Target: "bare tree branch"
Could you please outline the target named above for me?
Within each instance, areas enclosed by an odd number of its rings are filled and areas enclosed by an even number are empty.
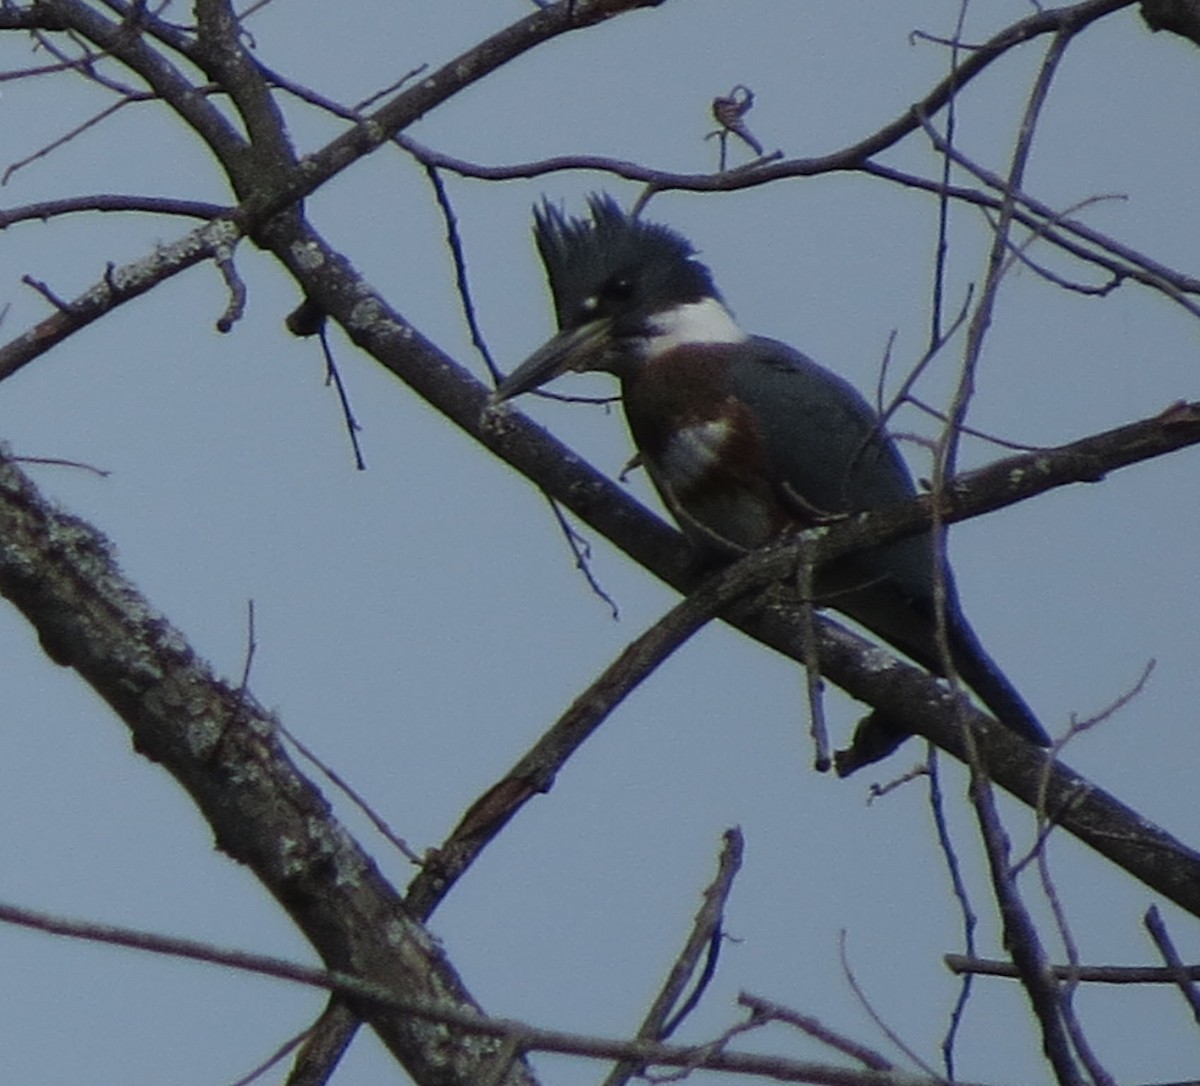
[[[64,215],[96,211],[107,212],[139,212],[189,217],[209,220],[229,215],[231,209],[216,204],[179,198],[134,195],[91,194],[83,196],[57,199],[0,210],[0,230],[21,222],[33,220],[44,221]]]
[[[856,1041],[838,1034],[813,1017],[801,1014],[773,1002],[744,992],[739,995],[739,1004],[748,1007],[757,1019],[764,1021],[777,1021],[794,1026],[810,1036],[861,1063],[868,1069],[887,1071],[894,1069],[894,1064],[881,1054]]]
[[[58,24],[74,30],[135,72],[175,111],[208,146],[218,161],[227,166],[247,151],[247,143],[224,117],[181,72],[137,35],[128,33],[124,24],[111,21],[80,0],[41,0],[37,7],[48,12]]]
[[[333,815],[320,793],[297,771],[282,749],[274,720],[249,695],[219,680],[173,627],[119,574],[106,540],[90,526],[51,507],[10,460],[0,463],[0,532],[6,543],[0,558],[0,592],[34,624],[45,652],[56,662],[76,669],[129,727],[136,749],[174,775],[211,824],[220,849],[251,868],[330,966],[390,991],[416,992],[427,1006],[478,1013],[464,986],[433,940],[405,909],[396,891]],[[417,1081],[473,1085],[498,1049],[498,1042],[481,1043],[431,1030],[417,1017],[390,1013],[376,1003],[356,1007]],[[505,1081],[512,1086],[533,1081],[519,1062]]]
[[[336,992],[294,1073],[294,1082],[325,1081],[362,1015],[420,1082],[514,1085],[533,1080],[521,1054],[536,1049],[624,1061],[617,1074],[649,1066],[736,1071],[783,1080],[894,1086],[931,1083],[845,1047],[870,1073],[725,1051],[731,1036],[761,1023],[767,1005],[751,1006],[755,1018],[700,1047],[658,1045],[682,984],[669,983],[635,1043],[582,1038],[484,1017],[420,923],[524,802],[549,788],[562,764],[657,663],[713,617],[721,617],[806,666],[814,690],[824,675],[972,766],[999,899],[1061,1082],[1080,1081],[1060,1026],[1068,1010],[1019,898],[1002,828],[992,814],[988,777],[1167,897],[1200,916],[1200,856],[1047,755],[1008,735],[946,687],[815,613],[794,583],[796,568],[1021,501],[1070,482],[1096,481],[1112,470],[1200,442],[1200,404],[1179,404],[1155,418],[1062,446],[1004,460],[968,477],[952,478],[954,451],[970,391],[971,368],[1002,274],[1022,248],[1008,236],[1016,226],[1107,272],[1106,292],[1129,278],[1161,291],[1198,316],[1200,283],[1039,203],[1020,189],[1035,123],[1058,59],[1072,36],[1134,0],[1093,0],[1035,13],[971,48],[954,36],[951,70],[917,105],[851,147],[818,158],[763,161],[720,175],[676,174],[596,156],[563,156],[521,166],[481,166],[423,147],[405,129],[433,108],[540,43],[663,0],[565,0],[549,3],[412,84],[412,71],[390,85],[374,113],[344,107],[278,76],[256,59],[231,0],[196,0],[196,27],[174,27],[139,0],[43,0],[0,6],[0,29],[28,29],[70,69],[128,100],[159,99],[201,138],[230,181],[234,207],[147,196],[97,195],[39,202],[0,213],[0,227],[88,210],[174,214],[211,220],[192,234],[123,269],[110,267],[96,286],[72,301],[53,283],[39,287],[55,312],[0,350],[0,380],[116,307],[199,261],[212,260],[226,279],[231,301],[219,323],[231,327],[246,299],[232,256],[242,235],[272,251],[301,287],[314,320],[336,319],[356,343],[479,442],[688,597],[634,643],[510,772],[471,805],[459,826],[401,900],[281,750],[278,725],[245,690],[224,685],[116,571],[104,540],[86,525],[49,507],[9,460],[0,458],[0,590],[32,621],[50,658],[76,669],[126,720],[138,749],[173,772],[212,823],[221,849],[252,867],[337,974],[314,971],[303,981]],[[729,190],[829,172],[855,171],[937,195],[944,220],[952,199],[999,211],[991,260],[934,496],[807,533],[797,542],[766,549],[699,585],[682,539],[561,444],[517,415],[483,412],[486,389],[409,325],[303,218],[302,199],[390,140],[425,166],[444,212],[471,330],[494,377],[466,288],[466,262],[439,170],[480,178],[529,177],[559,169],[594,168],[659,189]],[[1053,36],[1007,176],[1001,179],[968,160],[928,122],[997,59],[1046,33]],[[279,86],[351,123],[341,136],[298,162],[274,91]],[[914,177],[873,160],[921,130],[944,152],[941,181]],[[709,908],[677,972],[691,975],[704,940],[714,947],[721,927]],[[949,185],[952,164],[970,171],[989,192]],[[151,89],[133,91],[108,75],[119,63]],[[942,276],[938,271],[932,343],[941,345]],[[730,125],[753,97],[747,93],[731,107]],[[1174,960],[1171,976],[1186,989],[1183,966]],[[1087,972],[1071,958],[1071,983]]]
[[[1060,1086],[1084,1086],[1084,1078],[1074,1059],[1057,983],[1049,969],[1039,933],[1023,901],[1012,870],[1010,843],[996,809],[994,792],[982,763],[972,758],[970,793],[984,843],[993,888],[1002,922],[1004,946],[1011,956],[1041,1031],[1042,1050],[1053,1070]]]
[[[1075,975],[1080,982],[1116,985],[1175,984],[1181,975],[1191,981],[1200,981],[1200,965],[1181,965],[1178,971],[1175,967],[1129,966],[1106,966],[1061,964],[1048,967],[1056,977],[1066,980]],[[1017,968],[1011,961],[984,959],[955,954],[946,954],[943,960],[948,969],[957,975],[977,975],[1017,979]]]
[[[1200,993],[1179,956],[1160,913],[1156,906],[1151,906],[1147,911],[1144,918],[1144,924],[1166,964],[1166,968],[1187,1004],[1196,1022],[1200,1025]]]
[[[702,906],[695,919],[687,941],[637,1033],[637,1040],[661,1041],[672,1035],[683,1019],[693,1010],[712,976],[724,934],[723,928],[725,907],[736,876],[741,866],[744,843],[741,831],[735,828],[725,831],[716,877],[704,893]],[[623,1086],[641,1069],[634,1063],[622,1060],[605,1079],[602,1086]],[[707,949],[707,960],[686,1001],[680,1006],[680,1000],[694,976],[701,956]]]
[[[271,236],[271,246],[322,309],[343,324],[348,336],[451,420],[655,574],[680,589],[694,585],[690,553],[682,538],[548,433],[514,412],[485,412],[488,392],[422,337],[313,232],[290,233],[292,226]],[[1000,507],[1066,483],[1099,480],[1107,471],[1200,441],[1200,405],[1178,405],[1158,416],[1056,449],[1004,460],[969,477],[971,481],[949,480],[941,499],[946,522]],[[1144,833],[1146,821],[1060,766],[1052,774],[1050,810],[1060,812],[1063,826],[1182,906],[1200,916],[1200,877],[1187,881],[1200,858],[1155,827]],[[848,693],[887,712],[962,760],[965,756],[960,725],[963,713],[924,673],[895,664],[876,669],[869,663],[882,657],[879,649],[818,616],[822,670]],[[803,636],[795,603],[772,592],[765,603],[737,604],[723,617],[770,646],[802,661]],[[992,726],[982,743],[986,763],[997,783],[1033,807],[1043,756]],[[853,546],[914,532],[928,524],[930,498],[922,498],[909,509],[860,516],[816,531]],[[769,550],[758,559],[781,575],[791,568],[792,556]],[[986,728],[988,718],[972,711],[968,718]],[[1128,836],[1112,833],[1114,824],[1128,827]]]
[[[442,1004],[399,983],[391,984],[379,978],[299,965],[279,958],[220,949],[191,940],[164,937],[130,929],[71,920],[0,904],[0,920],[50,933],[225,966],[315,988],[336,991],[365,1007],[376,1007],[375,1013],[453,1026],[464,1035],[476,1037],[473,1046],[492,1053],[502,1049],[499,1039],[512,1039],[521,1050],[555,1052],[602,1060],[628,1060],[639,1064],[724,1071],[786,1082],[810,1083],[819,1086],[941,1086],[941,1080],[894,1071],[856,1071],[837,1066],[719,1049],[712,1046],[680,1046],[645,1040],[621,1041],[539,1028],[509,1019],[487,1017],[465,1005]],[[480,1079],[461,1079],[458,1068],[442,1066],[439,1076],[428,1081],[449,1084],[465,1081],[477,1086]],[[500,1080],[511,1086],[529,1080],[511,1073]],[[438,1031],[444,1045],[448,1033]],[[960,1086],[978,1086],[964,1081]]]
[[[216,258],[219,253],[230,253],[241,234],[228,219],[218,219],[193,231],[178,241],[158,248],[151,254],[132,264],[119,268],[109,268],[101,281],[26,332],[0,347],[0,380],[11,375],[80,329],[104,316],[118,306],[147,292],[162,282],[202,261]]]

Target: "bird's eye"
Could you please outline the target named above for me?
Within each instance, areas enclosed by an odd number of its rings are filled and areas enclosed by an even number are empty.
[[[603,300],[609,303],[627,301],[634,293],[634,282],[629,276],[616,276],[605,283],[601,293]]]

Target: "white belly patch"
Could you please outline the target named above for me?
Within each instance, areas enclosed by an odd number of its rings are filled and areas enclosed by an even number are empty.
[[[668,442],[661,457],[661,470],[675,491],[685,491],[699,481],[718,459],[722,449],[731,435],[732,427],[728,420],[716,419],[686,427],[675,432]]]

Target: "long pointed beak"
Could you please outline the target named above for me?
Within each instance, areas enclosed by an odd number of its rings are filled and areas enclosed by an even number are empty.
[[[607,319],[597,319],[577,328],[561,331],[531,355],[501,382],[489,398],[489,404],[496,405],[521,394],[538,388],[564,372],[595,369],[610,341],[611,321]]]

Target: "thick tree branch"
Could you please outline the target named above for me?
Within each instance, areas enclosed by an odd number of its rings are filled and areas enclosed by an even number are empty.
[[[309,295],[363,348],[448,418],[659,577],[685,592],[695,585],[687,547],[682,538],[545,431],[514,412],[485,412],[487,390],[410,326],[310,229],[279,225],[267,239]],[[961,723],[965,715],[982,729],[981,748],[992,779],[1035,809],[1043,802],[1039,788],[1046,756],[1002,730],[982,714],[960,704],[923,672],[907,667],[826,619],[818,618],[819,655],[824,673],[851,695],[881,709],[965,762]],[[1095,481],[1108,470],[1200,442],[1200,405],[1180,405],[1159,416],[1052,450],[1010,458],[970,477],[983,483],[949,480],[942,496],[945,520],[1000,507],[1069,482]],[[1134,875],[1195,914],[1200,916],[1200,856],[1058,763],[1051,770],[1044,804],[1053,819]],[[723,616],[756,638],[799,661],[804,660],[801,609],[784,589],[769,591],[766,602],[736,603]],[[856,545],[913,532],[928,523],[927,497],[911,507],[859,517],[819,532],[856,537]],[[794,565],[794,557],[782,547],[759,556],[779,576]],[[862,526],[874,518],[888,523],[887,531]]]
[[[555,4],[503,30],[399,95],[316,154],[294,165],[277,109],[241,47],[228,45],[228,27],[211,35],[224,49],[211,44],[208,53],[192,44],[184,54],[197,63],[206,62],[239,85],[239,101],[259,138],[248,146],[217,110],[126,25],[108,22],[76,0],[47,0],[52,23],[64,22],[115,55],[150,83],[206,140],[245,200],[228,213],[245,232],[255,233],[272,215],[284,210],[450,96],[526,50],[567,30],[586,26],[639,7],[655,6],[663,0],[595,0]],[[717,175],[670,175],[600,157],[550,160],[538,169],[585,166],[651,182],[655,188],[725,189],[836,170],[863,169],[891,178],[887,171],[866,159],[915,129],[947,100],[950,84],[944,81],[897,121],[850,148],[825,156],[764,167],[746,174],[735,171]],[[955,74],[957,88],[1009,48],[1044,33],[1072,33],[1133,0],[1091,0],[1074,6],[1038,13],[1009,27],[974,52]],[[81,326],[135,294],[96,288],[73,307],[88,317],[76,324],[51,317],[53,335],[45,337],[45,322],[0,350],[0,380]],[[1087,239],[1117,253],[1126,266],[1098,258],[1097,264],[1164,290],[1177,299],[1196,286],[1194,281],[1140,259],[1140,255],[1088,230]],[[1059,230],[1083,234],[1085,229],[1038,205],[1034,212],[1055,225],[1056,231],[1017,208],[1013,216],[1058,244]],[[466,165],[400,137],[398,141],[428,165],[466,170]],[[0,225],[41,213],[31,207],[13,212]],[[221,5],[212,0],[212,22],[219,25]],[[1093,255],[1068,243],[1067,249],[1086,260]],[[1011,193],[1004,198],[1032,203]],[[478,167],[474,176],[489,176]],[[190,238],[176,244],[188,248]],[[201,213],[194,204],[187,213]]]
[[[64,24],[124,64],[143,79],[205,142],[219,162],[227,166],[246,153],[248,145],[216,107],[172,65],[128,25],[109,20],[80,0],[41,0],[37,7],[48,12],[56,22]]]
[[[240,209],[246,223],[259,223],[308,195],[351,164],[391,140],[393,136],[454,95],[530,49],[561,34],[595,24],[636,9],[659,6],[665,0],[562,0],[513,24],[429,74],[303,162],[303,169],[289,173],[286,183],[262,189]]]
[[[244,124],[249,137],[249,152],[224,162],[239,195],[244,196],[279,182],[294,170],[296,160],[284,118],[258,66],[243,47],[241,26],[229,0],[198,0],[195,4],[198,30],[194,55],[210,79],[229,94]]]
[[[46,653],[59,664],[74,668],[118,714],[130,730],[136,750],[168,770],[188,792],[213,829],[219,848],[252,869],[314,946],[328,967],[440,1007],[477,1014],[477,1008],[436,942],[408,913],[395,890],[332,814],[318,790],[298,772],[281,747],[275,722],[249,695],[219,680],[173,627],[119,574],[106,540],[87,524],[53,509],[10,460],[0,461],[0,592],[34,624]],[[363,1003],[357,1010],[419,1083],[475,1085],[501,1045],[497,1041],[449,1034],[426,1020]],[[503,1081],[510,1086],[533,1082],[520,1060]]]
[[[623,700],[681,645],[734,600],[776,578],[774,569],[766,572],[756,556],[723,570],[680,602],[641,636],[633,640],[504,776],[472,803],[446,841],[427,855],[425,864],[409,885],[405,902],[418,918],[426,919],[480,854],[532,797],[549,791],[562,767]]]
[[[46,9],[40,2],[27,5],[7,5],[0,9],[0,30],[31,30],[60,31],[68,28],[68,24],[58,13]]]

